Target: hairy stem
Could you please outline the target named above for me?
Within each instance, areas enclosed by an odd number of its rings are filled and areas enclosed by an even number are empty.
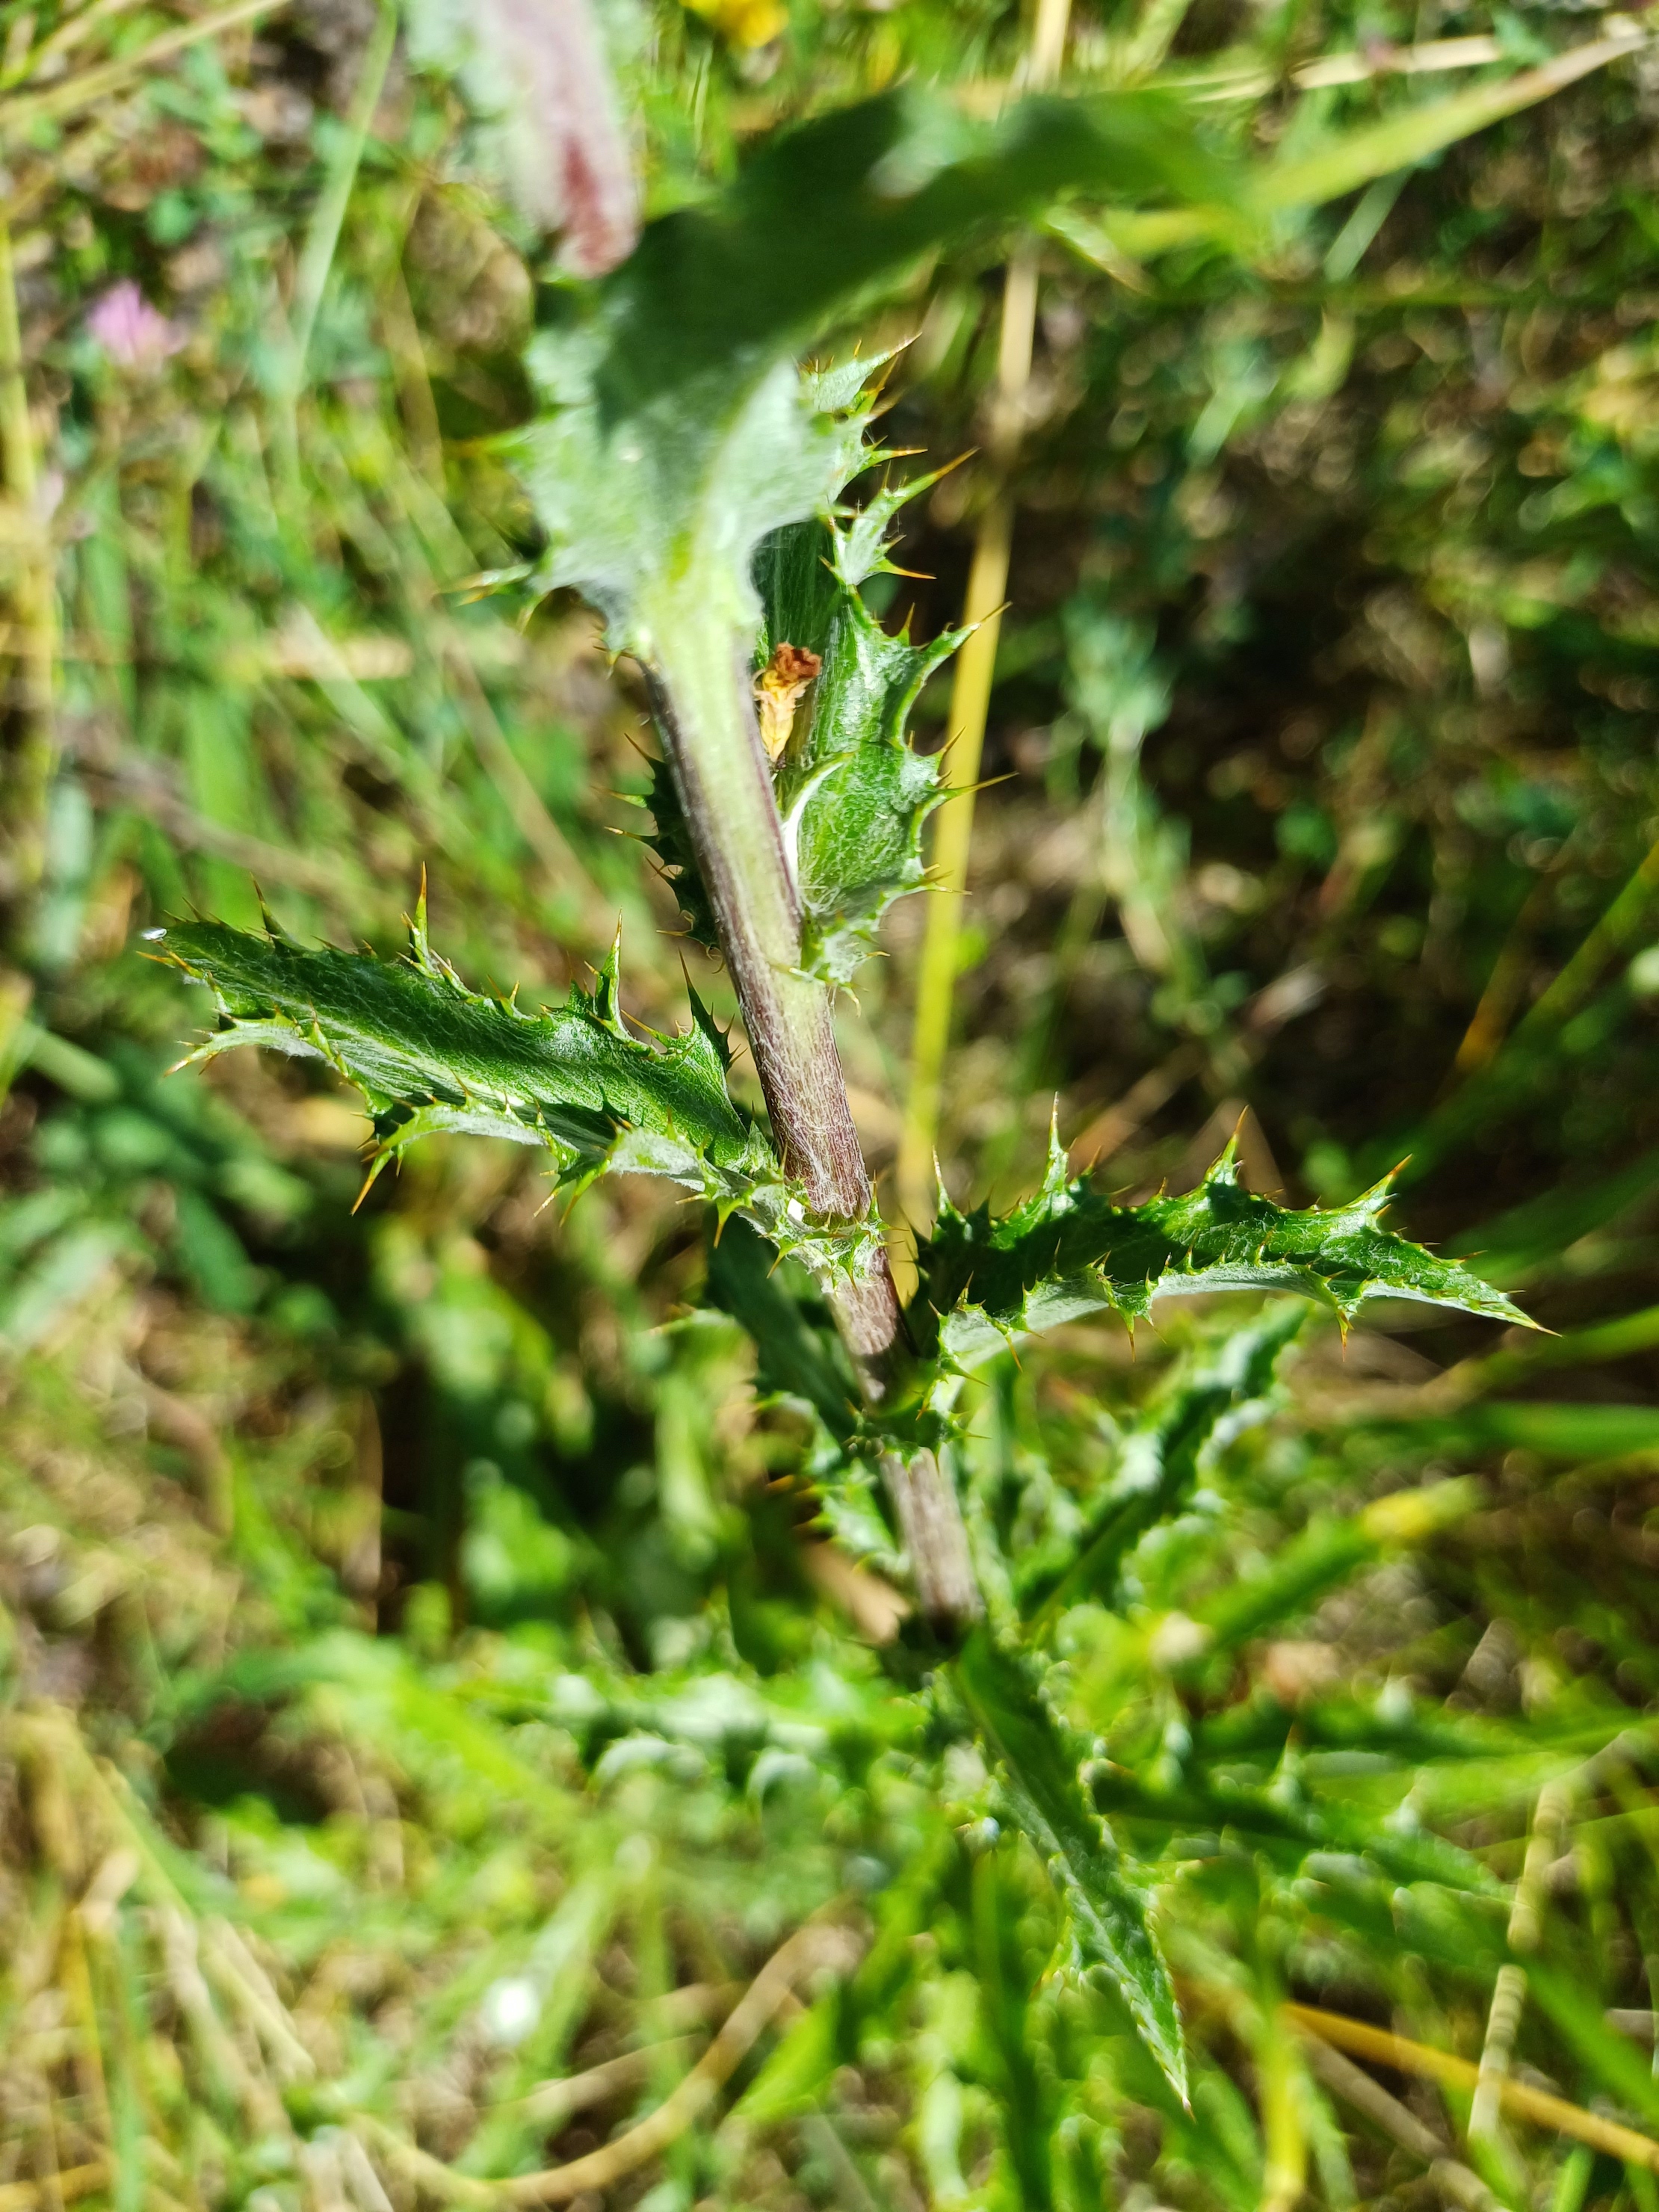
[[[700,610],[653,622],[658,665],[646,672],[672,773],[735,990],[780,1152],[787,1169],[802,1181],[812,1211],[830,1219],[861,1219],[872,1212],[872,1189],[848,1107],[825,987],[800,973],[800,909],[757,721],[741,638]],[[957,1498],[934,1455],[922,1451],[908,1459],[889,1453],[882,1465],[922,1610],[940,1628],[953,1629],[979,1616],[981,1606]],[[863,1278],[839,1277],[826,1290],[868,1403],[877,1407],[899,1387],[908,1352],[896,1292],[884,1255]]]

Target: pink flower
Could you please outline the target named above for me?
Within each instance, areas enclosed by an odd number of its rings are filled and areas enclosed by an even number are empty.
[[[143,374],[153,374],[185,343],[185,334],[146,301],[135,282],[123,279],[101,295],[87,314],[85,327],[89,336],[113,364]]]

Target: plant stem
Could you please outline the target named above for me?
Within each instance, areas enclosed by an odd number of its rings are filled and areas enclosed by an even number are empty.
[[[289,316],[292,356],[291,375],[295,392],[302,386],[315,323],[330,276],[364,150],[384,87],[396,39],[398,21],[395,9],[384,4],[364,52],[346,122],[346,131],[313,211],[299,260]]]
[[[333,155],[325,185],[313,212],[298,262],[289,312],[284,362],[276,410],[277,443],[291,482],[299,482],[298,412],[316,321],[329,281],[365,149],[384,87],[396,40],[398,18],[395,9],[383,0],[378,19],[364,52],[341,143]]]
[[[1473,2093],[1479,2082],[1478,2066],[1456,2056],[1396,2035],[1361,2021],[1294,2002],[1281,2007],[1283,2016],[1300,2032],[1396,2071],[1440,2081],[1465,2094]],[[1538,2126],[1553,2130],[1650,2172],[1659,2172],[1659,2143],[1598,2112],[1589,2112],[1555,2095],[1506,2076],[1498,2090],[1500,2106]]]
[[[742,638],[695,603],[688,611],[653,610],[659,665],[646,672],[672,777],[736,993],[782,1162],[802,1183],[811,1211],[833,1220],[864,1219],[872,1210],[872,1189],[847,1100],[826,987],[800,972],[800,910],[756,716]],[[907,1459],[890,1452],[881,1462],[921,1609],[939,1629],[954,1631],[979,1616],[981,1605],[955,1492],[933,1453],[922,1450]],[[878,1407],[901,1387],[909,1352],[892,1274],[883,1255],[864,1278],[839,1277],[827,1293],[868,1403]]]
[[[910,1079],[896,1171],[897,1205],[901,1219],[918,1236],[931,1225],[936,1209],[934,1155],[939,1130],[944,1064],[949,1043],[976,787],[1009,562],[1012,513],[1006,494],[999,488],[981,520],[963,612],[963,625],[975,624],[958,654],[952,687],[945,778],[949,795],[937,811],[932,858],[932,879],[937,889],[928,903],[913,1027]]]
[[[1659,841],[1656,842],[1541,995],[1532,1004],[1507,1039],[1493,1044],[1464,1083],[1440,1100],[1413,1133],[1403,1173],[1407,1182],[1419,1182],[1485,1121],[1503,1110],[1507,1093],[1522,1082],[1548,1051],[1550,1037],[1583,1006],[1614,957],[1626,950],[1643,926],[1652,902],[1659,898]],[[1479,1008],[1465,1039],[1476,1036],[1481,1016]]]

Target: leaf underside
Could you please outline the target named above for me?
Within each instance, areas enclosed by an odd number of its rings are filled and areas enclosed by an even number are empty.
[[[867,287],[890,283],[939,245],[1042,210],[1059,191],[1222,201],[1224,175],[1171,104],[1137,90],[1076,100],[1027,98],[995,122],[976,122],[920,88],[908,87],[813,121],[764,147],[719,200],[653,222],[630,260],[582,297],[565,295],[527,356],[543,410],[512,442],[512,457],[547,537],[542,584],[580,588],[605,614],[611,647],[635,654],[679,712],[690,651],[725,631],[741,658],[761,634],[823,654],[823,666],[777,781],[802,907],[801,969],[832,984],[849,980],[892,898],[921,886],[921,826],[939,796],[937,768],[903,743],[903,721],[924,679],[959,640],[946,635],[922,647],[883,632],[860,598],[858,584],[885,563],[881,535],[908,491],[880,494],[847,530],[824,523],[845,486],[878,458],[864,446],[871,362],[803,376],[791,357]],[[804,524],[813,561],[828,538],[834,576],[822,639],[775,625],[756,571],[769,538]],[[659,772],[650,795],[658,854],[678,882],[690,927],[707,942],[710,919],[671,779]]]
[[[1189,121],[1166,95],[1132,88],[1076,99],[1030,94],[991,123],[969,118],[939,95],[912,83],[775,134],[712,204],[678,210],[647,226],[637,251],[605,286],[613,341],[604,374],[605,404],[614,417],[637,413],[668,392],[702,380],[727,384],[745,362],[785,351],[863,289],[890,280],[933,249],[1036,214],[1068,191],[1103,199],[1224,204],[1238,196],[1232,168],[1199,144]]]

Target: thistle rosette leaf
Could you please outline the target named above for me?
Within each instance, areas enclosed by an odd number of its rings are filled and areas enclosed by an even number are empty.
[[[1042,1189],[1006,1217],[943,1206],[933,1237],[917,1255],[921,1284],[908,1316],[914,1340],[946,1370],[969,1370],[1021,1337],[1105,1308],[1133,1322],[1147,1316],[1155,1297],[1237,1290],[1290,1291],[1334,1309],[1346,1324],[1371,1299],[1401,1299],[1425,1303],[1526,1327],[1534,1325],[1506,1297],[1456,1261],[1443,1261],[1379,1224],[1389,1200],[1389,1178],[1336,1209],[1288,1210],[1244,1188],[1231,1144],[1194,1191],[1122,1207],[1069,1176],[1064,1151],[1055,1142]]]
[[[729,1096],[725,1042],[694,994],[692,1027],[672,1037],[635,1038],[621,1018],[617,956],[613,948],[592,994],[574,987],[564,1006],[536,1014],[469,988],[428,943],[423,913],[416,912],[408,957],[393,963],[204,922],[171,925],[156,936],[161,956],[214,993],[222,1026],[190,1057],[200,1060],[247,1043],[328,1062],[362,1093],[374,1127],[370,1180],[412,1142],[435,1133],[471,1133],[544,1147],[555,1158],[560,1182],[583,1187],[603,1171],[660,1175],[703,1195],[722,1216],[741,1213],[780,1251],[793,1254],[823,1279],[868,1267],[880,1233],[871,1223],[815,1223],[761,1128]]]
[[[1307,1306],[1285,1300],[1275,1302],[1255,1324],[1230,1331],[1218,1347],[1183,1367],[1121,1438],[1112,1477],[1088,1503],[1081,1525],[1057,1554],[1039,1551],[1016,1564],[1015,1585],[1023,1607],[1049,1618],[1085,1595],[1109,1605],[1118,1603],[1121,1569],[1147,1531],[1187,1508],[1204,1464],[1244,1428],[1265,1417],[1271,1406],[1279,1363],[1306,1318]]]
[[[1185,2054],[1173,1985],[1152,1930],[1148,1890],[1134,1876],[1084,1791],[1082,1752],[1047,1705],[1021,1660],[1000,1649],[986,1630],[977,1630],[951,1668],[953,1679],[992,1765],[1008,1814],[1036,1849],[1066,1908],[1073,1972],[1103,1974],[1127,2006],[1142,2040],[1183,2102],[1188,2095]]]

